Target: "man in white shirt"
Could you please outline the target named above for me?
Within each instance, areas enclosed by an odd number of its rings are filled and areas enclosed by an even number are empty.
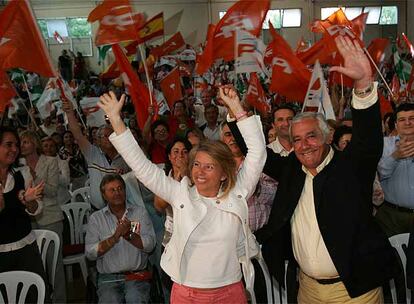
[[[148,303],[150,287],[148,272],[146,271],[148,256],[155,246],[156,240],[152,223],[144,207],[131,204],[126,200],[125,182],[120,175],[109,174],[103,177],[100,187],[102,196],[107,206],[91,215],[88,225],[85,242],[85,252],[87,257],[92,260],[97,260],[98,279],[97,288],[99,303]]]
[[[291,151],[293,150],[289,135],[289,130],[291,121],[295,115],[295,111],[291,106],[287,105],[282,105],[274,110],[273,114],[274,120],[272,124],[274,129],[275,129],[277,134],[276,139],[272,142],[268,144],[268,147],[272,149],[276,153],[280,154],[282,156],[288,156]]]
[[[219,109],[216,105],[210,104],[204,108],[204,114],[206,122],[207,123],[199,128],[203,131],[204,136],[208,139],[213,140],[220,140],[220,128],[218,120],[219,113]]]
[[[307,304],[318,303],[383,303],[381,286],[395,275],[397,262],[391,245],[379,226],[371,215],[372,195],[372,185],[375,177],[376,167],[382,152],[382,133],[380,112],[378,103],[377,84],[373,82],[370,62],[357,42],[353,43],[347,38],[340,36],[336,40],[337,46],[345,61],[345,66],[330,68],[350,77],[355,81],[352,101],[354,125],[352,141],[345,152],[334,151],[328,143],[329,128],[321,113],[301,113],[292,120],[290,132],[294,152],[287,157],[281,157],[268,149],[264,172],[279,181],[276,199],[278,205],[272,209],[268,224],[256,235],[262,246],[263,255],[271,272],[279,282],[283,282],[285,259],[296,261],[300,269],[298,302]]]

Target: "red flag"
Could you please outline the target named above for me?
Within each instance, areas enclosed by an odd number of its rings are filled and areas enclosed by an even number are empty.
[[[181,99],[182,99],[182,94],[181,81],[178,67],[176,67],[166,76],[160,81],[160,86],[163,93],[167,101],[170,108],[171,109],[172,109],[175,102]]]
[[[398,98],[400,94],[400,83],[399,78],[397,74],[398,73],[395,73],[392,80],[391,86],[391,90],[394,96]]]
[[[6,72],[0,70],[0,112],[4,112],[7,106],[12,98],[17,95],[17,94]]]
[[[261,113],[264,115],[269,112],[270,112],[271,108],[269,104],[266,101],[266,95],[261,85],[256,73],[250,73],[249,87],[248,88],[246,96],[246,100],[251,106],[255,108]]]
[[[202,75],[211,65],[213,60],[212,57],[213,40],[215,32],[215,27],[217,27],[213,24],[209,24],[208,26],[206,42],[205,48],[203,53],[199,54],[196,55],[196,72],[198,75]]]
[[[223,59],[226,61],[230,61],[234,59],[234,55],[235,31],[240,30],[248,31],[253,35],[257,37],[261,33],[263,21],[270,6],[270,1],[268,0],[255,1],[247,0],[239,0],[230,8],[216,26],[212,39],[207,41],[207,44],[203,54],[203,60],[206,64],[197,67],[197,73],[200,75],[204,73],[213,62],[215,59]]]
[[[299,54],[297,53],[302,52],[308,49],[308,46],[306,42],[304,40],[302,35],[301,38],[298,42],[297,45],[295,52],[295,54]]]
[[[147,119],[148,115],[148,108],[150,104],[150,94],[148,89],[139,79],[137,75],[133,70],[131,65],[128,60],[128,59],[121,48],[118,44],[114,44],[112,47],[113,52],[125,84],[128,88],[135,110],[139,126],[142,130]]]
[[[412,44],[404,33],[401,34],[401,35],[410,53],[412,58],[414,58],[414,48]]]
[[[306,65],[314,65],[317,59],[322,64],[329,64],[331,65],[333,61],[333,55],[328,49],[326,45],[326,43],[324,39],[322,39],[318,41],[312,46],[306,50],[298,52],[297,57]]]
[[[56,31],[55,31],[53,35],[55,40],[60,44],[62,44],[64,41],[60,34]]]
[[[96,46],[118,43],[122,41],[139,40],[138,29],[144,24],[145,18],[143,14],[133,14],[132,9],[128,0],[119,0],[115,1],[111,0],[105,0],[92,11],[91,11],[88,17],[88,22],[92,22],[99,21],[99,27],[96,35],[95,42]]]
[[[378,38],[373,40],[372,40],[370,44],[367,49],[368,52],[377,66],[383,61],[385,54],[385,50],[388,46],[390,42],[389,39],[383,38]],[[374,71],[374,75],[376,72],[376,70],[372,62],[370,62],[372,71]]]
[[[352,28],[355,33],[360,40],[363,40],[363,34],[365,30],[367,18],[368,18],[368,11],[367,13],[363,13],[351,20]]]
[[[378,99],[379,97],[380,107],[381,117],[384,117],[385,114],[391,112],[393,112],[393,107],[392,109],[391,101],[384,96],[381,92],[382,91],[378,90]]]
[[[409,80],[407,84],[407,89],[408,93],[412,96],[414,96],[414,67],[411,71],[410,79]]]
[[[266,51],[265,62],[271,61],[272,67],[272,75],[270,89],[271,91],[276,92],[286,97],[291,100],[303,102],[306,95],[311,75],[310,71],[306,67],[295,55],[287,42],[275,31],[270,22],[269,24],[273,38],[273,41],[268,46],[268,50]]]
[[[154,56],[159,57],[170,54],[174,51],[179,49],[185,46],[185,42],[180,32],[179,32],[174,35],[168,40],[160,46],[152,49],[151,52]]]
[[[42,37],[38,28],[27,0],[11,0],[5,8],[0,12],[0,69],[5,70],[13,68],[22,68],[26,70],[34,72],[46,77],[57,77],[56,73],[52,65]]]

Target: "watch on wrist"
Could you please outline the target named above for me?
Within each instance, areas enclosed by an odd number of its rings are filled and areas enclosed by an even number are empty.
[[[354,89],[354,94],[358,96],[359,97],[363,97],[367,96],[372,92],[374,88],[374,84],[372,83],[366,88],[361,90],[357,89]]]

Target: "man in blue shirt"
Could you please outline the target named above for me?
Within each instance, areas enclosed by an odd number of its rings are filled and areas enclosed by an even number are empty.
[[[150,285],[146,278],[148,274],[146,271],[148,256],[155,246],[156,240],[153,226],[145,208],[139,205],[129,203],[126,198],[125,183],[120,175],[110,174],[103,177],[100,187],[102,196],[107,206],[95,212],[91,216],[88,224],[85,242],[85,252],[87,257],[92,260],[97,260],[96,264],[98,273],[97,288],[99,303],[148,303],[149,299]]]
[[[378,171],[385,198],[384,202],[379,209],[376,215],[378,221],[388,236],[409,232],[414,228],[414,103],[406,103],[400,105],[395,112],[396,122],[396,128],[398,135],[384,138],[384,148],[382,157],[378,165]]]

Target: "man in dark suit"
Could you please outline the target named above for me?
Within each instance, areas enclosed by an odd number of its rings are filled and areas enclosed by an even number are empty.
[[[313,113],[301,113],[292,120],[290,131],[294,152],[287,157],[281,157],[268,149],[268,158],[263,172],[280,182],[268,224],[255,234],[262,245],[262,251],[271,273],[279,282],[283,282],[285,259],[296,260],[300,269],[298,303],[327,303],[333,301],[340,303],[383,303],[381,286],[393,276],[396,263],[395,255],[388,240],[371,215],[372,188],[377,164],[381,156],[383,144],[379,106],[377,100],[377,84],[373,82],[369,60],[359,45],[339,36],[335,41],[345,63],[343,67],[333,67],[330,71],[338,71],[355,80],[352,104],[353,126],[353,134],[352,141],[344,152],[335,152],[327,143],[329,128],[321,114]]]

